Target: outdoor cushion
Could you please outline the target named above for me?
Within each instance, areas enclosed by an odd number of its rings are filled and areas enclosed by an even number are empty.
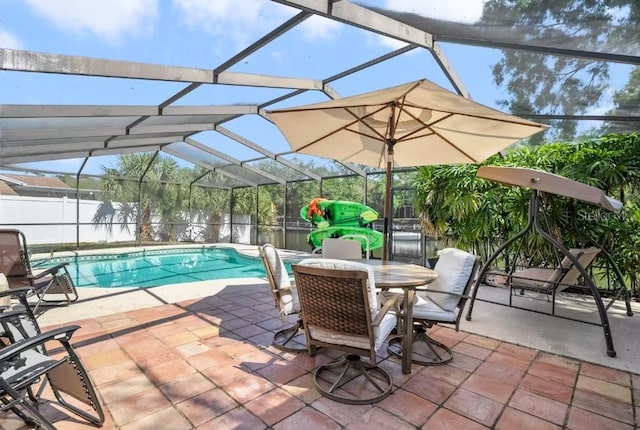
[[[298,312],[300,309],[299,301],[296,289],[287,271],[284,263],[274,248],[270,246],[263,248],[263,251],[274,279],[275,285],[272,285],[272,287],[279,290],[280,306],[282,313],[286,315]]]
[[[446,321],[455,322],[459,311],[456,307],[453,311],[444,310],[433,302],[433,297],[430,296],[424,297],[417,295],[414,301],[413,312],[413,318],[427,320]]]
[[[368,337],[349,335],[338,333],[328,330],[311,327],[309,328],[312,338],[321,341],[334,344],[339,344],[362,349],[370,349],[370,342]],[[393,329],[396,327],[397,319],[393,312],[388,312],[383,318],[378,327],[374,327],[375,345],[376,350],[380,348]]]
[[[444,291],[460,295],[463,294],[465,287],[471,275],[475,262],[475,256],[471,254],[461,250],[453,248],[447,248],[439,251],[439,258],[434,269],[438,275],[437,279],[428,285],[428,291]],[[429,296],[432,301],[444,310],[453,312],[456,308],[461,298],[446,294],[433,294]]]

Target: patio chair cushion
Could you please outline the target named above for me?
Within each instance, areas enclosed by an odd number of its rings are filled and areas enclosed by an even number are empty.
[[[413,312],[413,318],[426,320],[446,322],[455,322],[458,315],[459,310],[457,307],[452,311],[445,310],[433,302],[431,297],[428,299],[417,294],[414,301]]]
[[[5,274],[1,273],[0,274],[0,293],[1,293],[8,290],[9,288],[9,284]],[[11,299],[9,295],[5,295],[1,297],[0,298],[0,308],[5,308],[10,306],[11,304]]]
[[[528,268],[523,270],[517,271],[511,279],[511,285],[514,287],[519,287],[535,289],[548,289],[553,288],[555,282],[559,281],[562,275],[562,269],[558,268],[557,269],[541,268]]]
[[[439,258],[434,269],[438,275],[437,279],[428,285],[428,291],[442,291],[461,295],[464,291],[474,267],[476,256],[461,250],[453,248],[447,248],[439,251]],[[428,300],[432,301],[445,311],[453,312],[461,299],[458,297],[446,294],[435,294],[429,295],[427,291]]]
[[[263,246],[261,250],[269,266],[268,270],[270,270],[273,278],[273,283],[272,288],[279,290],[280,310],[285,315],[299,312],[300,308],[297,292],[291,279],[284,263],[273,246]]]
[[[362,336],[348,335],[341,333],[336,333],[329,330],[321,329],[312,327],[309,329],[313,338],[317,340],[333,344],[338,344],[363,349],[370,349],[371,345],[368,337]],[[374,330],[375,341],[374,346],[375,350],[379,349],[383,344],[385,340],[396,326],[397,322],[397,317],[390,312],[385,315],[380,323]]]
[[[550,291],[556,287],[559,292],[570,286],[576,284],[581,276],[577,267],[573,264],[569,258],[565,256],[562,260],[559,267],[555,268],[540,268],[534,267],[516,271],[512,274],[511,281],[511,287]],[[569,249],[570,253],[577,258],[578,261],[586,270],[601,250],[596,247],[584,248],[586,249],[576,248]]]

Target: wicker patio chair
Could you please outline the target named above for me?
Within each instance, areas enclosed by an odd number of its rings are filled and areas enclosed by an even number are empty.
[[[56,398],[45,400],[57,404],[97,426],[102,426],[105,416],[90,378],[70,342],[71,336],[80,327],[76,325],[58,328],[42,334],[33,315],[24,310],[0,313],[0,336],[9,340],[9,345],[0,350],[0,411],[11,410],[29,425],[47,429],[56,429],[39,410],[39,405],[45,401],[42,396],[46,384]],[[55,355],[48,354],[47,347],[52,342],[56,347]]]
[[[452,324],[458,332],[461,317],[480,262],[477,257],[459,249],[448,248],[440,251],[438,260],[433,269],[439,274],[437,279],[424,288],[417,288],[413,310],[413,317],[412,362],[425,365],[439,365],[447,363],[452,360],[453,356],[451,349],[442,343],[430,337],[426,330],[437,324]],[[388,340],[388,351],[393,355],[402,356],[402,336],[395,336]]]
[[[67,263],[59,264],[41,271],[34,271],[30,262],[25,235],[20,230],[12,229],[0,229],[0,273],[5,273],[10,289],[29,287],[37,298],[37,302],[32,304],[34,313],[38,312],[38,307],[44,304],[51,305],[67,305],[78,299],[78,294],[71,277],[66,267]]]
[[[283,262],[274,246],[270,244],[265,244],[259,247],[259,252],[262,259],[274,299],[275,304],[283,321],[287,315],[296,314],[300,315],[300,306],[296,288],[289,275]],[[272,345],[279,349],[290,352],[303,352],[307,350],[302,319],[299,317],[296,323],[292,326],[279,331],[274,334]]]
[[[392,377],[388,372],[376,364],[376,350],[380,348],[397,323],[396,315],[390,311],[400,297],[395,295],[379,309],[376,294],[372,268],[364,264],[342,260],[313,258],[304,260],[293,266],[294,273],[301,303],[302,315],[306,329],[308,353],[315,356],[317,346],[344,351],[346,355],[316,368],[314,375],[315,386],[322,395],[339,402],[353,404],[369,404],[382,400],[391,393],[393,385]],[[368,356],[369,362],[362,361],[360,356]]]

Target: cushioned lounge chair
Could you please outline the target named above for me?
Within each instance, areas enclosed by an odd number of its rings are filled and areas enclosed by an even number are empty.
[[[104,424],[104,414],[90,378],[70,342],[71,336],[80,327],[76,325],[58,328],[42,334],[33,315],[23,310],[0,313],[0,336],[6,340],[9,345],[0,349],[0,411],[11,410],[28,424],[35,427],[55,430],[54,426],[39,410],[39,405],[45,400],[41,397],[45,383],[56,398],[46,400],[57,404],[97,426]],[[51,343],[58,347],[55,355],[48,354],[47,347]]]
[[[283,321],[287,315],[300,314],[300,305],[296,288],[289,275],[283,262],[274,246],[270,244],[265,244],[259,247],[259,252],[263,262],[275,304]],[[279,349],[290,352],[303,352],[307,350],[306,346],[302,319],[298,317],[298,321],[292,326],[275,333],[273,340],[273,346]]]
[[[314,383],[321,394],[335,401],[350,404],[369,404],[382,400],[392,392],[393,382],[391,375],[381,367],[376,365],[376,353],[397,324],[397,319],[391,310],[401,297],[393,296],[379,310],[372,267],[361,263],[342,260],[311,258],[292,265],[300,298],[309,354],[313,356],[319,346],[339,350],[348,354],[316,368],[314,372]],[[360,356],[368,356],[368,362],[361,360]]]
[[[49,305],[67,305],[79,298],[71,277],[66,267],[67,263],[59,264],[43,270],[33,270],[29,257],[25,235],[21,231],[14,229],[0,229],[0,273],[5,274],[10,289],[29,287],[38,300],[32,305],[34,313],[37,313],[38,307],[44,304]]]
[[[555,302],[556,294],[570,287],[578,285],[581,275],[579,269],[566,255],[562,260],[557,268],[528,268],[513,272],[507,276],[507,283],[510,293],[509,304],[511,307],[514,293],[518,291],[522,294],[525,290],[529,290],[547,294],[547,297],[551,296],[552,308],[552,315],[555,315]],[[596,247],[585,248],[587,249],[573,248],[569,251],[578,261],[582,267],[586,270],[590,265],[599,253],[600,249]]]
[[[434,269],[438,274],[438,278],[427,286],[416,288],[416,294],[413,307],[413,318],[412,361],[419,364],[428,365],[437,365],[444,364],[452,360],[453,356],[451,349],[428,335],[427,330],[437,324],[451,324],[458,331],[461,317],[480,262],[477,257],[460,249],[448,248],[440,251]],[[395,336],[388,340],[388,351],[393,355],[402,356],[402,336]]]

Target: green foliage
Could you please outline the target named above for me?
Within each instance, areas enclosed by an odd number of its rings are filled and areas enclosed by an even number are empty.
[[[552,48],[566,48],[576,50],[623,53],[633,55],[640,39],[640,2],[624,0],[565,0],[543,1],[509,0],[487,0],[481,22],[488,32],[497,27],[503,30],[502,34],[488,35],[488,39],[509,34],[509,41]],[[600,102],[611,85],[609,72],[611,67],[609,62],[568,56],[551,55],[516,49],[503,49],[501,58],[493,67],[494,82],[505,89],[506,96],[499,101],[500,105],[516,115],[532,113],[578,115],[586,113]],[[617,108],[608,113],[626,115],[638,112],[638,88],[640,73],[636,69],[625,89],[615,94],[614,98]],[[554,127],[545,137],[555,130],[554,139],[570,139],[576,135],[576,121],[556,120],[549,123]],[[631,123],[607,124],[607,132],[637,130]],[[535,143],[541,143],[542,136],[537,134]]]
[[[640,134],[610,135],[577,144],[555,143],[537,147],[517,147],[502,156],[494,156],[482,164],[531,168],[558,174],[603,189],[608,195],[616,197],[626,204],[622,214],[615,214],[592,205],[555,195],[543,194],[541,206],[544,215],[545,229],[567,247],[587,247],[592,239],[606,246],[625,275],[637,283],[635,272],[640,262],[640,209],[638,196],[640,190]],[[442,165],[419,168],[414,182],[416,210],[426,233],[455,243],[462,248],[472,249],[484,258],[525,226],[527,219],[527,206],[532,192],[524,188],[504,186],[476,177],[478,165]],[[528,258],[537,263],[547,262],[553,258],[552,251],[538,235],[529,235],[524,246]]]

